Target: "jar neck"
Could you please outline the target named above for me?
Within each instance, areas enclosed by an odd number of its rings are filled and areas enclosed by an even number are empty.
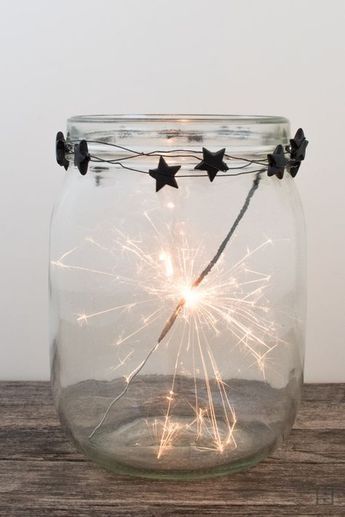
[[[188,150],[200,150],[203,146],[213,150],[225,148],[236,156],[256,158],[264,157],[279,144],[285,145],[289,143],[290,134],[289,121],[283,117],[263,116],[204,115],[94,115],[90,116],[76,116],[69,119],[67,123],[67,140],[73,143],[84,139],[89,142],[89,148],[99,156],[111,159],[119,154],[123,155],[129,150],[146,153],[157,151]],[[113,147],[106,144],[112,144],[119,147]]]

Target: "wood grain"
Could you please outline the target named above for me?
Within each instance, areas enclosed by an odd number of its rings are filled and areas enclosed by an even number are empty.
[[[61,429],[53,406],[48,382],[1,382],[0,390],[0,515],[9,516],[112,516],[226,515],[237,516],[299,516],[304,515],[345,516],[345,384],[305,385],[303,400],[294,429],[283,446],[268,459],[248,471],[217,479],[189,482],[161,482],[115,476],[88,462],[66,439]]]

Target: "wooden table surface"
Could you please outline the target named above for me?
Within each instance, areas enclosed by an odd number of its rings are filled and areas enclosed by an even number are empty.
[[[151,481],[112,475],[87,461],[66,439],[61,429],[52,403],[49,384],[45,382],[0,382],[0,515],[9,516],[103,516],[125,515],[150,516],[189,515],[273,516],[330,515],[345,516],[345,384],[305,385],[304,398],[293,430],[285,444],[269,458],[248,471],[214,479],[190,482]]]

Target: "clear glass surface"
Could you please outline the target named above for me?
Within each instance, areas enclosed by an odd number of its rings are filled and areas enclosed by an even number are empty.
[[[216,254],[241,210],[257,176],[257,165],[246,166],[247,173],[232,178],[219,171],[212,184],[206,176],[196,177],[194,153],[205,147],[215,152],[225,147],[228,153],[239,158],[259,161],[279,143],[288,144],[289,122],[282,117],[170,116],[151,115],[122,117],[110,116],[74,117],[67,122],[69,142],[88,139],[90,154],[109,160],[129,158],[131,149],[146,153],[157,150],[170,156],[167,163],[182,165],[177,189],[167,186],[155,193],[155,179],[146,174],[136,173],[111,164],[91,162],[86,176],[81,176],[75,166],[70,166],[52,216],[50,258],[51,340],[52,383],[55,401],[62,422],[77,446],[97,462],[116,472],[155,478],[198,478],[231,472],[253,465],[271,452],[287,434],[293,424],[300,395],[303,367],[305,292],[304,231],[303,215],[294,180],[286,173],[283,181],[260,174],[258,186],[250,199],[248,207],[216,263],[197,287],[192,285]],[[157,154],[129,159],[131,167],[146,170],[157,168],[159,158]],[[191,157],[178,157],[177,149],[191,150]],[[117,149],[107,144],[116,144],[126,149]],[[230,167],[240,164],[227,160]]]

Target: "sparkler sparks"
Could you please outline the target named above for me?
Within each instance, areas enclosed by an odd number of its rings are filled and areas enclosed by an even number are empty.
[[[90,440],[99,431],[116,405],[127,393],[133,381],[144,369],[163,341],[166,348],[175,354],[170,388],[160,395],[165,408],[164,415],[155,416],[153,434],[155,438],[156,456],[158,461],[177,444],[181,435],[188,436],[191,446],[200,452],[215,451],[221,454],[226,450],[236,448],[236,412],[231,401],[230,389],[223,377],[227,372],[227,365],[222,364],[219,359],[225,349],[229,351],[229,363],[231,359],[231,350],[237,348],[265,375],[267,358],[274,348],[282,344],[275,324],[270,318],[272,311],[266,296],[266,292],[271,280],[270,275],[256,271],[250,265],[252,258],[273,243],[268,239],[252,250],[248,250],[240,260],[229,267],[222,258],[226,246],[249,204],[246,200],[240,213],[212,260],[208,262],[206,251],[200,243],[192,243],[181,228],[169,229],[168,234],[173,234],[173,246],[163,237],[167,232],[160,229],[147,212],[144,214],[155,235],[155,244],[148,249],[143,239],[130,237],[117,228],[113,229],[113,241],[109,247],[99,243],[92,235],[86,238],[83,245],[96,247],[99,253],[105,253],[114,258],[115,265],[119,254],[125,257],[133,268],[129,277],[116,270],[104,271],[71,263],[77,247],[68,251],[51,264],[67,274],[74,272],[111,277],[116,293],[116,285],[133,288],[142,298],[91,312],[83,312],[74,316],[78,325],[91,325],[93,321],[110,314],[134,312],[135,317],[141,313],[136,327],[130,328],[127,334],[120,333],[115,341],[116,347],[129,346],[135,338],[145,335],[147,330],[156,331],[157,325],[162,329],[158,338],[153,344],[141,343],[147,350],[143,359],[136,359],[139,351],[137,346],[119,356],[119,364],[112,366],[113,371],[128,366],[122,391],[111,400],[102,417],[89,436]],[[192,404],[181,388],[181,377],[190,379],[193,383]],[[176,306],[167,319],[167,311]]]
[[[185,307],[189,309],[196,308],[200,304],[203,294],[202,292],[194,290],[194,289],[189,286],[186,286],[182,291],[182,295],[184,302]]]

